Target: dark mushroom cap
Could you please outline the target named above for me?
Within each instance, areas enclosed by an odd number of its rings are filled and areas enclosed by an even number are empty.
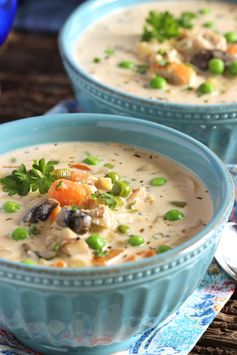
[[[219,50],[203,50],[193,55],[195,56],[193,56],[191,59],[191,64],[195,65],[198,69],[203,70],[208,70],[208,64],[211,59],[216,58],[223,60],[225,64],[226,65],[230,64],[235,58],[227,52]]]
[[[53,209],[57,207],[59,204],[56,200],[50,199],[46,199],[32,208],[24,217],[23,220],[24,223],[31,223],[35,224],[44,221],[46,221],[50,215]]]
[[[77,209],[75,210],[69,207],[64,207],[60,212],[58,216],[57,217],[56,221],[59,225],[63,227],[67,227],[74,231],[75,233],[82,234],[88,231],[91,225],[92,221],[92,217],[88,214]]]

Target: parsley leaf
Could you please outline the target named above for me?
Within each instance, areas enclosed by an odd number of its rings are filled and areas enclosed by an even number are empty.
[[[161,12],[161,13],[153,11],[150,11],[148,16],[146,19],[147,26],[145,24],[144,31],[142,38],[145,41],[149,41],[153,39],[157,39],[159,42],[163,42],[164,40],[179,36],[180,34],[180,26],[177,20],[170,12]]]
[[[191,29],[193,27],[192,20],[196,18],[198,16],[195,13],[191,12],[183,12],[178,20],[179,23],[181,27],[188,29]]]
[[[150,11],[148,16],[145,21],[146,23],[143,30],[142,39],[144,41],[150,41],[154,39],[160,42],[176,37],[180,36],[182,28],[190,29],[193,27],[192,20],[198,16],[192,12],[183,12],[180,17],[176,17],[169,12],[160,12]]]
[[[3,191],[8,193],[11,196],[17,194],[21,195],[19,196],[24,196],[28,194],[30,190],[30,177],[29,177],[24,164],[21,164],[19,168],[17,170],[13,170],[12,174],[3,178],[0,179],[0,182],[3,186]]]
[[[57,178],[52,174],[54,167],[58,162],[54,161],[50,161],[46,163],[45,159],[40,159],[38,162],[34,161],[31,171],[30,169],[28,172],[24,164],[21,164],[18,169],[12,171],[12,174],[0,179],[0,184],[4,185],[3,186],[3,191],[8,193],[11,196],[17,194],[21,196],[25,196],[31,191],[38,191],[42,194],[47,193],[49,189],[52,184]]]
[[[96,192],[91,195],[91,197],[94,199],[96,199],[102,202],[106,205],[112,210],[116,208],[117,204],[114,198],[111,194],[107,193],[102,193]]]

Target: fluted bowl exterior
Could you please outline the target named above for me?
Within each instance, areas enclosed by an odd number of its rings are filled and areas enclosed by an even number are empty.
[[[163,154],[183,165],[201,178],[207,186],[212,198],[214,209],[213,219],[203,230],[188,241],[162,255],[139,261],[115,266],[79,269],[58,269],[26,265],[0,259],[0,317],[3,327],[7,327],[24,343],[45,354],[105,354],[122,349],[127,346],[146,330],[162,321],[183,303],[194,290],[202,279],[214,255],[221,231],[230,214],[234,196],[233,183],[227,170],[220,160],[208,148],[191,138],[175,130],[151,122],[125,117],[88,114],[64,114],[44,116],[17,121],[0,126],[0,154],[26,145],[65,141],[110,141],[131,144]],[[7,143],[5,137],[9,137]]]
[[[147,99],[123,92],[102,83],[98,81],[88,74],[78,63],[75,54],[77,41],[81,33],[101,18],[117,10],[130,5],[148,2],[145,0],[115,0],[111,1],[99,0],[90,0],[76,9],[66,22],[59,36],[59,46],[62,59],[67,73],[69,77],[77,100],[83,112],[115,114],[136,117],[160,123],[181,131],[197,139],[209,147],[227,163],[237,163],[237,102],[224,104],[204,104],[196,105],[190,103],[184,104],[177,104],[173,102],[164,102],[160,100],[153,100]],[[233,3],[237,3],[237,0],[228,0]]]

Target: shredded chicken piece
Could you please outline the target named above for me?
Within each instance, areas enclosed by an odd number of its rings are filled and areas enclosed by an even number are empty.
[[[74,240],[72,239],[63,245],[61,249],[61,252],[68,256],[74,256],[82,254],[86,254],[89,255],[90,253],[90,249],[87,243],[83,240]]]
[[[73,232],[70,228],[65,228],[61,229],[58,229],[52,230],[50,235],[48,235],[45,239],[45,245],[47,248],[48,249],[53,249],[53,248],[57,242],[58,243],[61,245],[69,241],[77,238],[77,234]]]
[[[130,204],[135,202],[137,203],[146,197],[146,191],[145,187],[138,187],[140,188],[133,189],[132,193],[131,194],[128,199],[128,203]]]
[[[184,31],[183,35],[180,40],[176,42],[176,48],[184,57],[186,62],[191,58],[195,54],[203,50],[216,50],[227,51],[227,43],[225,37],[221,34],[217,33],[212,30],[206,29],[197,29],[199,30],[188,31]]]
[[[113,217],[110,210],[107,206],[103,205],[99,205],[99,206],[90,210],[86,210],[84,211],[92,217],[92,224],[105,228],[107,228],[112,229],[114,224]]]
[[[67,263],[68,267],[85,267],[86,265],[86,263],[82,260],[78,258],[74,257],[73,257],[69,259],[68,258]]]

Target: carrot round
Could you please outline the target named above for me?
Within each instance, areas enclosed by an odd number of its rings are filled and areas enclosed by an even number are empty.
[[[60,204],[61,206],[72,205],[76,205],[80,206],[83,202],[87,200],[88,190],[83,185],[64,179],[59,179],[54,182],[51,186],[48,193],[49,197],[56,199]]]
[[[230,45],[227,50],[228,53],[233,55],[237,55],[237,44],[232,44],[234,45]]]

